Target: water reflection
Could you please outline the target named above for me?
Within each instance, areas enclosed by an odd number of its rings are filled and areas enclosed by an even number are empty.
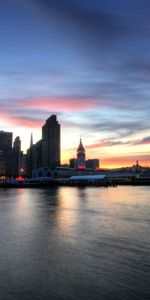
[[[59,191],[58,196],[59,194],[59,208],[57,211],[56,215],[57,221],[57,225],[61,234],[66,235],[71,238],[71,236],[75,234],[76,229],[78,222],[78,216],[79,204],[77,200],[78,198],[78,190],[73,188],[60,188]]]
[[[1,300],[44,299],[58,300],[63,299],[75,300],[79,299],[104,300],[110,299],[121,300],[138,300],[150,298],[149,281],[150,259],[150,238],[149,234],[150,218],[150,210],[149,191],[148,187],[121,187],[113,189],[99,188],[73,188],[62,187],[54,189],[26,189],[0,190],[0,246],[1,267],[0,271],[1,281]]]

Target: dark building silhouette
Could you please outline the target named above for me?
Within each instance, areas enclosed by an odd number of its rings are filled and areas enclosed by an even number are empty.
[[[86,161],[86,168],[93,169],[98,169],[99,167],[99,159],[89,159],[87,160]]]
[[[13,133],[9,132],[0,131],[0,175],[12,175],[12,134]]]
[[[77,164],[77,159],[75,158],[71,158],[69,161],[69,167],[72,168],[76,168]]]
[[[25,177],[27,176],[27,154],[24,154],[22,150],[20,153],[20,159],[21,163],[20,170],[20,174],[18,175]]]
[[[42,163],[42,140],[39,140],[36,144],[36,151],[35,149],[36,153],[36,159],[35,163],[37,168],[41,167]]]
[[[27,148],[27,157],[26,161],[27,167],[27,173],[30,177],[32,175],[33,161],[33,153],[34,155],[33,150],[33,136],[31,132],[30,146],[28,150]]]
[[[42,168],[48,168],[52,170],[60,166],[60,125],[57,120],[56,115],[51,115],[46,121],[42,128],[42,139],[40,140],[35,144],[33,144],[33,138],[31,134],[31,140],[30,147],[27,151],[27,172],[29,176],[32,176],[32,170],[44,167]]]
[[[60,166],[60,125],[57,120],[56,117],[56,115],[52,115],[47,119],[45,124],[42,128],[42,166],[45,167],[49,167],[50,169],[54,169],[59,166]]]
[[[29,154],[29,163],[30,175],[32,174],[32,170],[38,168],[40,168],[42,165],[42,140],[39,140],[37,143],[32,145],[29,149],[27,153]]]
[[[12,132],[8,132],[0,131],[0,175],[3,176],[17,176],[20,174],[21,164],[21,142],[19,137],[16,137],[12,148],[12,139],[13,135]]]
[[[27,173],[31,178],[32,174],[32,171],[37,168],[40,168],[42,165],[42,140],[40,140],[35,144],[33,144],[33,136],[31,133],[30,147],[27,151]]]
[[[12,132],[8,132],[0,131],[0,155],[8,155],[12,154]]]
[[[13,174],[17,176],[20,175],[21,169],[21,141],[18,135],[15,139],[13,146],[13,156],[12,158]]]

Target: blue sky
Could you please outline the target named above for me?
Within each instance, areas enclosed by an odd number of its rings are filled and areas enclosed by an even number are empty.
[[[118,0],[95,0],[91,1],[87,0],[78,1],[68,0],[2,0],[0,6],[0,36],[1,40],[0,55],[0,130],[8,130],[21,137],[23,151],[29,147],[31,131],[33,134],[35,143],[41,136],[41,127],[51,114],[56,113],[62,126],[62,162],[68,161],[69,157],[76,155],[76,148],[81,136],[85,145],[87,158],[94,157],[100,158],[102,166],[132,165],[138,158],[143,165],[148,165],[150,157],[149,152],[150,141],[149,124],[150,102],[150,41],[149,37],[150,27],[150,2],[146,0],[132,0],[128,1]]]

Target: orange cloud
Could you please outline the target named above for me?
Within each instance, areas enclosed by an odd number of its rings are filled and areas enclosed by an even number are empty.
[[[135,155],[130,155],[122,157],[123,156],[117,157],[113,157],[101,159],[101,167],[106,168],[114,168],[125,167],[129,166],[130,167],[137,163],[135,162],[138,160],[140,165],[145,166],[149,166],[150,162],[150,155],[146,155],[134,154]]]

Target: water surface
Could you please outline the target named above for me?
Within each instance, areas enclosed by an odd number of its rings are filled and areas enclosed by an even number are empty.
[[[62,187],[54,189],[16,189],[0,190],[0,300],[23,300],[27,299],[56,300],[80,300],[84,299],[95,300],[139,300],[150,299],[150,187],[129,187],[124,186],[115,188],[88,188]]]

